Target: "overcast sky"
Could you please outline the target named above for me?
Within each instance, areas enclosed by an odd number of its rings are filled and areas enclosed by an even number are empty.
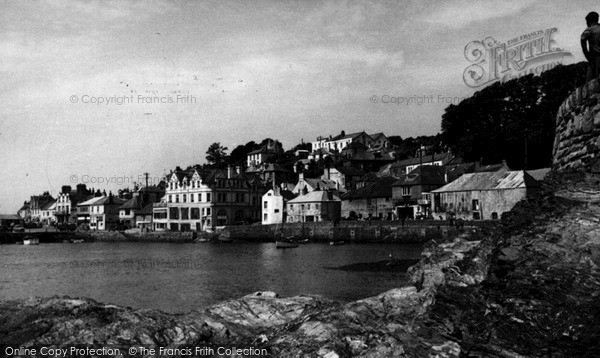
[[[500,1],[389,1],[365,2],[341,1],[226,1],[204,2],[180,1],[53,1],[1,1],[0,24],[0,168],[0,213],[14,213],[29,196],[48,190],[55,195],[62,186],[84,181],[91,187],[109,190],[132,185],[146,171],[156,178],[175,167],[205,162],[205,152],[210,143],[217,141],[230,148],[269,137],[281,140],[286,150],[301,141],[313,141],[317,136],[364,130],[402,136],[431,135],[440,131],[441,116],[447,104],[436,100],[441,97],[466,97],[475,91],[464,84],[462,74],[469,63],[462,52],[469,42],[490,37],[502,42],[526,33],[556,27],[556,44],[574,54],[565,63],[583,61],[578,39],[585,26],[584,17],[590,10],[600,11],[597,1]],[[401,105],[370,102],[371,96],[434,96],[436,103]],[[178,94],[191,103],[138,104],[140,96],[177,99]],[[126,95],[130,103],[90,104],[100,97],[122,98]],[[98,178],[108,178],[113,184],[97,184]]]

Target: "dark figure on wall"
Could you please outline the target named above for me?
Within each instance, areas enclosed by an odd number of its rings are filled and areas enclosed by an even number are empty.
[[[599,17],[598,13],[594,12],[590,12],[585,18],[587,26],[581,36],[581,44],[583,52],[589,64],[588,63],[587,81],[596,78],[600,75],[600,24],[598,23]]]

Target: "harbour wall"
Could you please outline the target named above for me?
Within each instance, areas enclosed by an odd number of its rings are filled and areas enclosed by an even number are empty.
[[[600,153],[600,84],[598,79],[593,79],[577,89],[569,95],[558,109],[556,120],[555,138],[553,150],[553,170],[559,170],[568,169],[590,171],[598,161]]]

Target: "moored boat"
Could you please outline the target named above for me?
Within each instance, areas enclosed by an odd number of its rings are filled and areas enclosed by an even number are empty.
[[[337,241],[330,241],[330,245],[343,245],[344,243],[344,241],[339,240]]]
[[[39,243],[39,239],[35,237],[30,236],[26,236],[23,240],[23,244],[26,245],[38,245]]]
[[[294,240],[293,241],[293,237],[289,237],[291,238],[287,238],[279,240],[276,241],[276,248],[294,248],[298,247],[298,243]]]

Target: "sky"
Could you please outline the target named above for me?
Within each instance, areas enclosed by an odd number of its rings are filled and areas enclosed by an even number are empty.
[[[470,97],[477,89],[465,85],[462,73],[469,64],[463,52],[467,43],[491,37],[501,42],[539,30],[558,28],[553,38],[559,46],[574,55],[563,60],[563,64],[583,61],[578,38],[585,27],[584,16],[590,11],[600,11],[596,1],[519,0],[381,1],[171,1],[155,0],[133,1],[0,1],[0,169],[0,214],[15,213],[28,197],[47,191],[56,196],[62,186],[80,183],[109,192],[140,182],[145,171],[153,183],[174,167],[205,163],[205,151],[212,142],[219,142],[231,150],[252,140],[258,142],[267,137],[280,140],[286,149],[323,136],[362,131],[405,137],[438,134],[444,108],[456,98]],[[434,97],[427,103],[391,103],[391,98]]]

